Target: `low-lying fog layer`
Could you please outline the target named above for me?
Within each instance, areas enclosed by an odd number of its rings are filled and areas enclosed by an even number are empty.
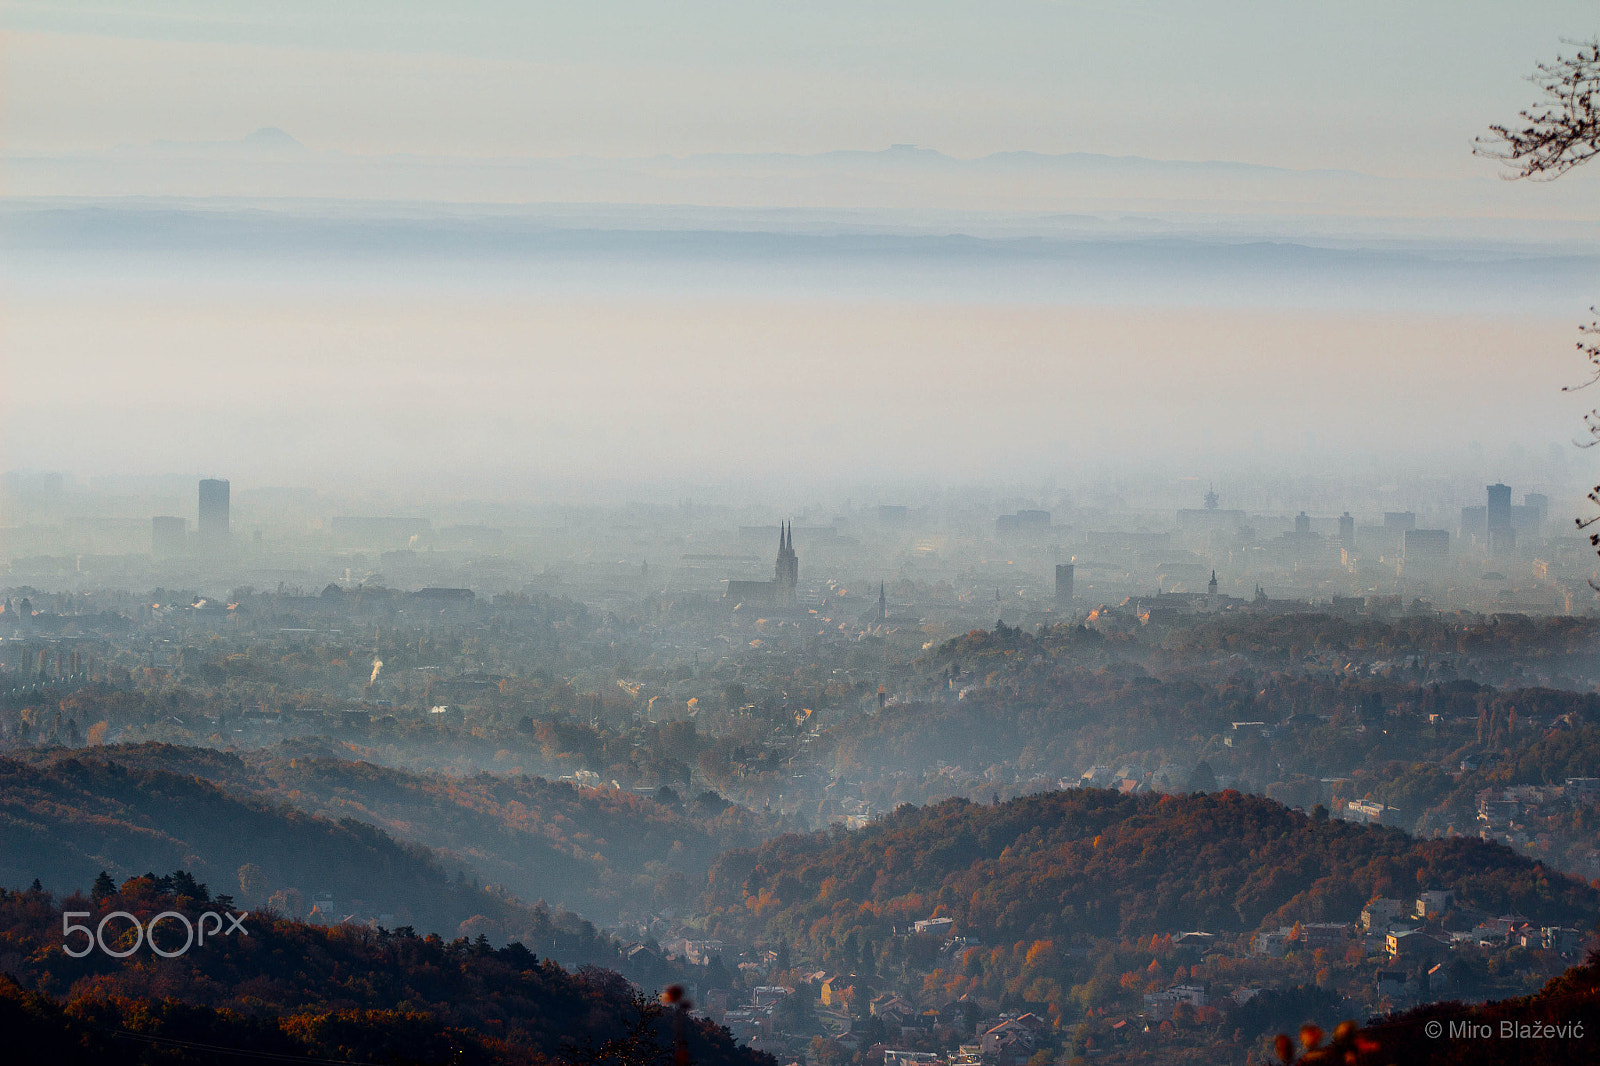
[[[1472,441],[1543,450],[1571,438],[1582,404],[1558,389],[1578,375],[1569,347],[1600,262],[1531,223],[1495,238],[1448,239],[1432,234],[1330,236],[1331,223],[1272,223],[1300,235],[1267,237],[1248,219],[1207,227],[1195,216],[1079,220],[975,217],[554,207],[520,209],[294,203],[11,201],[3,219],[9,308],[4,465],[123,473],[191,468],[199,455],[242,476],[310,481],[407,473],[636,478],[886,473],[954,477],[1204,453],[1295,458],[1313,466],[1461,452]]]

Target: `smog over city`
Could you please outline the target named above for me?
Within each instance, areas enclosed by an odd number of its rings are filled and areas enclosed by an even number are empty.
[[[25,1061],[131,1064],[282,1062],[767,1066],[1593,1062],[1600,1024],[1600,548],[1600,207],[1600,15],[1591,4],[902,3],[570,5],[39,0],[0,7],[0,1016]]]

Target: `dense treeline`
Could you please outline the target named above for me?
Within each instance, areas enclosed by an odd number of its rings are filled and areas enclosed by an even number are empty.
[[[1004,626],[955,639],[924,661],[933,682],[915,699],[833,725],[813,750],[877,811],[957,795],[988,798],[992,780],[1004,796],[1052,787],[1098,764],[1167,771],[1156,788],[1216,787],[1187,785],[1201,759],[1223,783],[1305,807],[1335,799],[1380,799],[1402,809],[1404,826],[1422,831],[1473,826],[1472,794],[1514,777],[1552,783],[1595,772],[1590,744],[1551,738],[1600,731],[1600,694],[1541,687],[1497,688],[1464,677],[1442,678],[1439,663],[1405,666],[1399,659],[1377,672],[1349,665],[1333,646],[1309,647],[1295,662],[1266,667],[1255,653],[1198,663],[1154,642],[1064,625],[1034,634]],[[1593,845],[1586,834],[1568,839],[1549,856],[1576,871]],[[1300,628],[1355,625],[1325,616],[1277,620],[1292,633]],[[1266,625],[1257,618],[1195,625],[1238,629]],[[1457,772],[1464,759],[1480,769]]]
[[[231,1060],[220,1048],[360,1062],[535,1064],[572,1056],[639,1027],[664,1060],[673,1040],[670,1019],[645,1009],[627,981],[596,968],[570,972],[515,942],[496,951],[483,936],[470,941],[351,927],[327,929],[258,913],[246,918],[247,934],[215,936],[174,959],[139,950],[121,960],[97,951],[73,959],[62,948],[62,911],[126,911],[143,920],[170,909],[196,920],[205,909],[232,909],[185,873],[166,878],[140,876],[115,887],[102,879],[92,898],[77,893],[59,900],[39,888],[0,894],[0,1020],[10,1049],[27,1049],[24,1061],[196,1063]],[[693,1060],[711,1066],[763,1066],[770,1058],[736,1046],[725,1031],[703,1022],[687,1026]],[[113,941],[118,950],[131,946],[132,930],[119,919]]]
[[[1184,625],[1144,632],[1101,632],[1094,627],[1063,624],[1033,632],[1019,627],[999,626],[994,631],[976,630],[942,643],[926,659],[942,667],[955,660],[998,660],[1021,653],[1056,660],[1137,659],[1156,672],[1239,654],[1264,667],[1282,666],[1309,656],[1365,653],[1386,656],[1463,656],[1516,663],[1559,662],[1569,658],[1592,663],[1599,622],[1590,618],[1418,613],[1392,619],[1309,612],[1276,613],[1243,611],[1186,619]]]
[[[1442,614],[1426,611],[1391,619],[1310,613],[1270,614],[1232,613],[1173,630],[1161,643],[1174,652],[1189,655],[1241,650],[1290,657],[1296,650],[1349,652],[1374,651],[1387,655],[1472,655],[1523,661],[1559,659],[1570,656],[1592,658],[1600,625],[1595,619],[1573,616],[1538,617],[1518,614],[1476,615],[1468,613]]]
[[[1024,659],[983,673],[971,659],[954,662],[957,683],[989,681],[957,702],[912,703],[891,707],[879,715],[836,726],[832,738],[835,771],[860,774],[876,766],[925,772],[943,763],[968,767],[1010,766],[1022,771],[1060,776],[1125,753],[1147,752],[1154,762],[1187,760],[1202,750],[1216,765],[1262,786],[1283,772],[1323,776],[1396,759],[1423,760],[1467,747],[1490,750],[1526,741],[1529,720],[1547,724],[1566,715],[1572,723],[1600,725],[1600,696],[1546,689],[1499,690],[1468,681],[1424,684],[1408,678],[1364,678],[1264,672],[1242,667],[1225,677],[1150,676],[1135,662],[1096,667]],[[1281,727],[1276,738],[1232,749],[1222,744],[1238,721],[1257,721]],[[1439,721],[1472,723],[1458,732],[1440,728]]]
[[[1368,795],[1400,809],[1408,823],[1417,821],[1425,829],[1456,827],[1463,830],[1475,824],[1475,797],[1483,789],[1522,785],[1562,785],[1569,778],[1594,776],[1600,765],[1600,727],[1582,726],[1531,738],[1523,746],[1505,746],[1474,771],[1452,773],[1435,763],[1388,762],[1365,767],[1354,775],[1351,792]],[[1600,814],[1592,809],[1568,812],[1580,823]],[[1502,721],[1515,707],[1500,716]]]

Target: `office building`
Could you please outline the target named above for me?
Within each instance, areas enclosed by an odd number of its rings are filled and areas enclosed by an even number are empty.
[[[1074,597],[1075,566],[1069,563],[1055,565],[1055,607],[1060,610],[1070,610]]]
[[[1444,529],[1411,529],[1404,532],[1404,558],[1408,562],[1424,559],[1442,559],[1448,556],[1449,544],[1449,531]]]
[[[1527,536],[1536,538],[1542,535],[1542,526],[1548,516],[1549,501],[1547,495],[1536,493],[1526,493],[1524,505],[1511,507],[1511,525],[1519,536]]]
[[[1503,555],[1515,549],[1516,537],[1512,520],[1511,487],[1498,483],[1487,486],[1486,528],[1490,555]]]
[[[227,547],[230,534],[230,482],[222,479],[207,479],[199,481],[199,504],[198,539],[203,550],[214,551]]]

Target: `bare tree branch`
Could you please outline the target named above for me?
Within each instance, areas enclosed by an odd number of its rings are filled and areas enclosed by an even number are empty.
[[[1503,161],[1512,168],[1507,177],[1549,181],[1600,154],[1600,36],[1586,42],[1568,42],[1576,47],[1575,53],[1538,66],[1529,80],[1540,89],[1543,100],[1519,113],[1517,124],[1490,126],[1491,136],[1477,138],[1474,154]]]

